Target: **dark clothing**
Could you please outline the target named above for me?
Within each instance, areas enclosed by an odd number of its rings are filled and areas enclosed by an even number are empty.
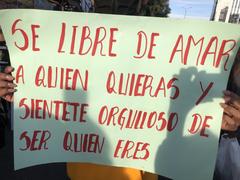
[[[7,115],[9,108],[9,103],[5,101],[6,100],[0,98],[0,148],[4,147],[5,143],[5,129],[7,125],[10,125],[10,119],[8,117],[8,113]],[[6,66],[10,65],[9,54],[6,45],[4,41],[0,41],[0,71],[2,72]]]

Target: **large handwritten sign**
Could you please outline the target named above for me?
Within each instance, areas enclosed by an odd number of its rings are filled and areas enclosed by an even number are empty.
[[[14,140],[15,168],[17,169],[37,164],[55,162],[86,162],[138,168],[170,177],[174,179],[206,180],[212,178],[215,161],[222,114],[222,110],[219,105],[222,100],[222,92],[225,88],[234,57],[239,47],[240,26],[201,21],[174,20],[170,19],[120,16],[28,10],[2,10],[0,14],[1,24],[9,49],[12,64],[15,68],[15,74],[18,90],[14,98]]]

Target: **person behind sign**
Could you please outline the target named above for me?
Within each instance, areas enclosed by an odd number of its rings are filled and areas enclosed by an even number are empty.
[[[214,180],[238,180],[240,176],[240,147],[239,143],[240,137],[240,53],[238,53],[230,75],[227,91],[223,91],[225,103],[220,104],[224,111],[222,121],[222,127],[219,146],[216,163],[214,176]]]
[[[9,57],[7,52],[5,43],[4,38],[0,27],[0,98],[1,96],[0,103],[0,148],[4,147],[5,145],[5,135],[6,137],[5,131],[6,127],[10,124],[9,121],[8,113],[9,105],[5,100],[11,101],[12,100],[11,95],[14,91],[15,93],[15,89],[14,89],[16,85],[13,83],[12,82],[14,78],[10,75],[8,74],[12,72],[13,68],[11,67],[6,67],[9,63]]]
[[[224,110],[222,126],[222,130],[224,130],[234,132],[238,130],[240,125],[240,52],[239,52],[236,58],[231,74],[229,79],[228,90],[226,91],[224,91],[224,95],[225,103],[221,103],[221,106]]]
[[[14,91],[15,93],[15,88],[14,90],[15,85],[16,84],[12,83],[13,77],[7,73],[10,73],[12,70],[11,66],[6,68],[2,68],[5,69],[5,73],[0,72],[0,98],[1,96],[0,103],[0,149],[4,147],[6,142],[6,134],[5,130],[6,128],[10,123],[9,124],[8,111],[8,105],[9,105],[5,100],[11,101],[12,100],[11,95]]]
[[[11,74],[12,71],[13,73],[13,67],[7,66],[4,65],[6,64],[0,63],[1,68],[0,77],[0,97],[8,101],[12,101],[13,100],[12,97],[13,93],[16,92],[16,84],[13,83],[14,78]],[[0,41],[4,41],[4,38],[1,29],[0,30]]]

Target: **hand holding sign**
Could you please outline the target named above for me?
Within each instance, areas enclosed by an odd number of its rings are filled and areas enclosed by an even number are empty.
[[[10,74],[12,73],[14,69],[11,67],[9,66],[4,69],[4,72],[0,72],[0,97],[1,97],[10,102],[13,100],[13,93],[17,91],[16,90],[15,88],[18,86],[14,83],[13,84],[14,77]]]
[[[222,126],[223,129],[226,130],[234,131],[237,130],[240,125],[240,97],[236,94],[232,92],[228,91],[224,91],[224,95],[225,103],[221,103],[221,106],[224,110]]]

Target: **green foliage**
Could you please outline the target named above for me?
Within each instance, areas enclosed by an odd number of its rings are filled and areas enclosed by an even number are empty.
[[[140,11],[139,15],[148,16],[164,17],[168,17],[168,13],[169,14],[171,10],[169,6],[169,0],[149,0],[147,4],[143,6],[142,7]]]
[[[170,12],[169,4],[169,0],[95,0],[96,12],[105,13],[119,14],[136,15],[150,16],[167,17],[167,16]],[[147,3],[147,4],[144,3],[148,2]]]

